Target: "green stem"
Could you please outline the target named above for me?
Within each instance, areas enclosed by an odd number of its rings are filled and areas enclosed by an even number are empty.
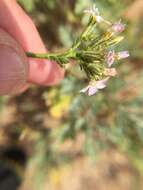
[[[72,59],[77,59],[76,57],[76,53],[72,48],[68,50],[63,53],[44,53],[46,54],[38,53],[26,52],[26,56],[28,57],[35,58],[43,59],[47,59],[51,61],[55,61],[62,67],[63,67]]]
[[[26,52],[26,56],[28,57],[35,58],[46,59],[50,59],[50,60],[54,59],[58,57],[62,57],[71,58],[72,59],[73,58],[74,59],[76,55],[75,52],[75,50],[74,49],[70,49],[68,50],[64,51],[66,52],[60,53],[40,53]]]
[[[26,52],[27,57],[35,58],[46,59],[50,59],[50,60],[56,57],[62,56],[62,54],[58,54],[50,53],[49,54],[47,53],[43,54],[45,53],[38,53]]]

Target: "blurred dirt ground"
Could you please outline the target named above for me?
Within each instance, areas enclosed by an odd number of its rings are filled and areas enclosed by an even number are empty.
[[[41,190],[70,190],[68,189],[77,190],[142,190],[143,186],[142,182],[143,180],[139,173],[125,154],[121,153],[116,149],[112,149],[110,148],[105,151],[100,152],[95,162],[92,162],[91,159],[86,157],[79,153],[82,136],[75,142],[66,142],[62,145],[61,149],[67,153],[73,155],[74,159],[67,164],[59,166],[54,168],[50,168],[47,172],[47,176],[48,175],[44,181],[44,186]],[[47,129],[48,126],[58,126],[59,121],[55,119],[54,120],[49,115],[42,99],[38,98],[43,93],[43,89],[36,89],[36,91],[32,91],[30,90],[24,93],[22,96],[6,100],[7,104],[1,111],[0,118],[0,143],[1,153],[6,150],[10,148],[19,147],[25,153],[27,158],[31,156],[33,152],[33,145],[38,135],[39,131]],[[10,159],[10,167],[16,170],[17,174],[21,176],[23,180],[20,190],[38,190],[35,188],[33,176],[36,171],[32,163],[25,165],[25,162],[21,161],[21,157],[18,164],[14,162],[12,157],[12,163]],[[0,154],[0,160],[8,161],[9,166],[9,157],[3,157],[2,158]]]
[[[99,159],[96,163],[96,164],[91,163],[87,158],[79,158],[69,165],[65,165],[65,166],[60,168],[51,170],[47,179],[44,186],[43,190],[66,190],[70,189],[75,190],[127,190],[139,190],[141,186],[140,182],[140,177],[136,170],[131,167],[128,162],[127,158],[121,154],[113,150],[109,150],[111,151],[106,151],[100,154]],[[26,179],[23,185],[20,189],[21,190],[28,190],[30,186],[33,190],[35,188],[33,187],[32,188],[31,180],[31,169],[30,167],[26,174]]]
[[[100,153],[97,157],[95,162],[88,158],[80,154],[74,154],[75,152],[80,150],[80,146],[82,137],[81,135],[77,142],[65,142],[61,147],[64,151],[75,150],[70,153],[74,155],[74,157],[73,161],[55,168],[51,168],[47,172],[48,176],[44,179],[44,186],[43,190],[66,190],[70,189],[75,190],[134,190],[139,190],[143,189],[142,178],[137,170],[135,169],[126,155],[121,153],[115,149],[108,149]],[[26,153],[26,155],[30,155],[32,150],[32,143],[35,137],[29,138],[26,134],[26,137],[21,137],[19,141],[15,140],[20,136],[15,131],[16,122],[22,121],[20,117],[19,118],[15,117],[16,109],[17,106],[15,105],[14,101],[10,100],[6,108],[1,112],[0,121],[0,125],[4,127],[0,129],[0,145],[6,148],[12,145],[21,147]],[[20,166],[19,173],[24,173],[20,171],[25,171],[23,178],[23,183],[19,190],[25,190],[36,189],[33,182],[33,176],[35,172],[35,169],[32,163],[24,166],[23,161]],[[21,106],[18,103],[18,107]],[[12,167],[14,167],[13,164],[12,162]],[[23,102],[25,101],[23,98]]]

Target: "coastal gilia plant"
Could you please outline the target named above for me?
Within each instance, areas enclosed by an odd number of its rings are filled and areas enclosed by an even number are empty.
[[[34,54],[36,53],[28,52],[26,53],[28,57],[37,58],[50,59],[48,60],[56,61],[61,67],[65,67],[71,60],[75,60],[79,66],[85,73],[89,81],[88,86],[79,91],[82,93],[85,93],[90,96],[96,93],[101,89],[105,88],[109,78],[115,76],[117,73],[116,69],[112,67],[113,63],[118,60],[129,57],[129,51],[115,52],[114,48],[116,44],[117,44],[123,40],[123,36],[118,35],[125,30],[125,25],[120,22],[112,23],[104,19],[99,13],[98,9],[97,9],[94,4],[93,8],[84,11],[84,13],[90,15],[88,23],[85,29],[75,41],[71,48],[62,53]],[[99,25],[105,25],[104,30],[99,36],[96,31],[96,27],[99,27]]]

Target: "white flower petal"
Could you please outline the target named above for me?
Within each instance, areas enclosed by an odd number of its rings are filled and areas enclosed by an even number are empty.
[[[97,88],[100,89],[104,89],[106,86],[107,85],[101,82],[98,82],[97,84]]]
[[[123,51],[121,53],[120,51],[117,55],[119,60],[120,59],[123,59],[129,57],[130,55],[128,51]]]
[[[91,96],[97,93],[98,91],[98,89],[94,86],[90,86],[88,90],[88,95]]]
[[[106,77],[108,78],[98,81],[97,81],[96,85],[97,89],[104,89],[106,86],[107,80],[108,82],[109,77]]]
[[[89,84],[88,86],[80,90],[80,93],[87,93],[89,88]]]
[[[100,16],[96,16],[96,21],[99,23],[103,22],[105,20]]]

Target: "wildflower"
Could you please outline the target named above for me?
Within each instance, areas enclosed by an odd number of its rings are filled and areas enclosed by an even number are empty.
[[[113,50],[114,51],[109,51],[105,57],[105,59],[108,65],[108,67],[111,67],[115,60],[115,51]]]
[[[95,94],[101,89],[106,88],[106,83],[109,78],[117,75],[117,72],[115,68],[111,68],[114,62],[121,59],[127,58],[129,55],[128,51],[115,52],[114,50],[109,50],[114,46],[122,41],[125,37],[119,35],[125,28],[125,24],[123,24],[119,21],[113,24],[105,20],[100,14],[98,10],[94,4],[93,8],[84,11],[85,13],[90,14],[90,18],[88,23],[84,30],[74,42],[72,47],[61,53],[35,54],[30,52],[26,52],[27,56],[29,57],[49,59],[49,60],[56,61],[60,66],[65,67],[72,60],[76,61],[76,62],[80,67],[80,69],[84,71],[89,81],[89,85],[79,92],[88,94],[90,96]],[[105,25],[105,32],[97,34],[96,27],[98,27],[97,23],[105,23],[110,26],[107,28]],[[105,61],[107,64],[106,66]]]
[[[98,9],[94,4],[93,7],[87,10],[84,10],[84,13],[86,13],[94,17],[97,23],[105,22],[106,23],[110,25],[111,23],[103,19],[105,18],[101,17]]]
[[[80,93],[85,93],[89,96],[91,96],[97,93],[99,91],[97,90],[104,89],[106,86],[106,82],[108,81],[109,77],[106,78],[102,80],[97,81],[93,81],[86,87],[81,90],[80,89]]]
[[[113,51],[109,51],[105,57],[105,61],[107,62],[108,67],[111,67],[116,59],[117,60],[128,58],[130,55],[128,51],[123,51],[116,53],[115,53],[114,49]]]
[[[122,24],[120,20],[119,22],[117,22],[113,24],[112,23],[111,30],[114,31],[112,32],[119,33],[123,32],[125,28],[125,24]]]
[[[128,51],[122,51],[118,53],[117,54],[117,58],[118,60],[126,58],[128,58],[130,55]]]
[[[115,68],[106,68],[104,72],[105,77],[106,76],[110,76],[113,77],[117,75],[117,72]]]

